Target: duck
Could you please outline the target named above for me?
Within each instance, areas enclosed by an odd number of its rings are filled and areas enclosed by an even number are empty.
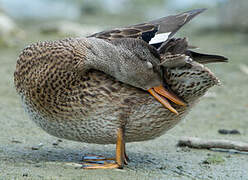
[[[165,17],[144,23],[104,31],[85,37],[68,38],[60,40],[37,42],[26,47],[18,57],[14,74],[14,82],[17,93],[21,98],[23,106],[30,118],[41,128],[49,134],[61,138],[85,143],[106,144],[116,144],[116,158],[108,158],[92,155],[84,156],[82,164],[84,169],[101,169],[122,168],[128,164],[129,159],[126,152],[126,143],[152,140],[162,135],[181,121],[189,111],[210,88],[220,83],[219,79],[203,64],[208,63],[227,62],[227,58],[223,56],[200,53],[193,51],[194,47],[188,44],[187,38],[174,38],[175,33],[198,14],[202,13],[206,9],[196,9]]]

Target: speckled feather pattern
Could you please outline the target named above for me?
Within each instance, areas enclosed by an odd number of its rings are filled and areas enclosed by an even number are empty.
[[[86,39],[73,38],[63,40],[37,43],[24,49],[18,59],[14,76],[15,84],[17,91],[20,95],[25,108],[32,120],[48,133],[58,137],[82,142],[103,144],[116,143],[116,132],[119,127],[123,127],[125,132],[125,142],[142,141],[152,139],[162,135],[168,130],[176,125],[186,114],[197,100],[200,97],[212,86],[219,82],[211,72],[201,65],[194,63],[187,67],[167,69],[164,74],[167,78],[167,85],[177,94],[187,102],[186,107],[176,105],[172,103],[172,105],[179,112],[178,116],[166,109],[147,92],[143,90],[118,81],[105,73],[95,70],[84,71],[85,60],[91,58],[92,60],[92,46]]]

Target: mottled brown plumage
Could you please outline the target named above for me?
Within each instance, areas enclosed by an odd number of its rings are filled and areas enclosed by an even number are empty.
[[[127,28],[99,33],[87,38],[71,38],[63,40],[36,43],[29,46],[23,50],[18,59],[14,76],[15,85],[18,93],[21,97],[24,106],[33,121],[48,133],[58,137],[82,142],[103,144],[116,143],[118,127],[123,129],[125,142],[143,141],[158,137],[177,124],[204,93],[211,87],[219,83],[218,79],[204,66],[194,61],[190,57],[185,55],[188,50],[187,42],[182,48],[178,48],[186,39],[169,39],[158,47],[154,47],[146,42],[147,37],[152,37],[159,31],[159,27],[169,26],[168,19],[164,18],[159,21],[153,21],[149,23]],[[161,82],[186,102],[188,106],[180,106],[171,102],[172,106],[178,111],[179,115],[174,114],[159,103],[145,90],[160,84]],[[194,10],[179,15],[182,22],[187,22],[203,10]],[[179,25],[168,29],[173,33],[178,30]],[[118,34],[126,34],[120,38]],[[142,37],[147,31],[146,38]],[[178,64],[178,56],[181,56]]]

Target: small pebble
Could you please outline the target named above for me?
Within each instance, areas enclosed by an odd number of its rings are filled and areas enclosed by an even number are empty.
[[[166,168],[166,166],[162,166],[158,168],[161,170],[165,170]]]
[[[33,150],[39,150],[39,148],[40,147],[34,146],[30,148]]]
[[[201,163],[206,164],[210,164],[210,162],[206,160],[205,160]]]
[[[43,165],[39,164],[35,164],[35,167],[41,167]]]
[[[23,173],[22,177],[23,176],[24,177],[28,177],[28,173]]]
[[[23,143],[21,141],[17,140],[11,140],[12,143]]]
[[[60,141],[61,143],[62,141],[63,140],[59,139],[58,140],[52,143],[52,145],[56,146],[59,145]]]
[[[53,142],[52,145],[57,146],[59,143],[60,142]]]
[[[176,167],[177,169],[182,170],[183,170],[183,166],[180,165]]]
[[[32,150],[39,150],[43,145],[43,143],[41,143],[36,146],[31,147]]]
[[[224,129],[220,129],[217,131],[221,134],[242,134],[237,130],[236,129],[230,130]]]

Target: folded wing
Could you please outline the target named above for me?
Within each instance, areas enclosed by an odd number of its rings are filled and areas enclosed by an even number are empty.
[[[168,39],[172,38],[175,33],[184,25],[197,15],[207,9],[196,9],[189,11],[185,12],[175,15],[173,15],[165,17],[145,23],[133,25],[131,26],[104,31],[94,34],[88,37],[94,37],[102,39],[109,40],[123,38],[137,38],[141,39],[150,44],[151,44],[157,48],[164,42]]]

